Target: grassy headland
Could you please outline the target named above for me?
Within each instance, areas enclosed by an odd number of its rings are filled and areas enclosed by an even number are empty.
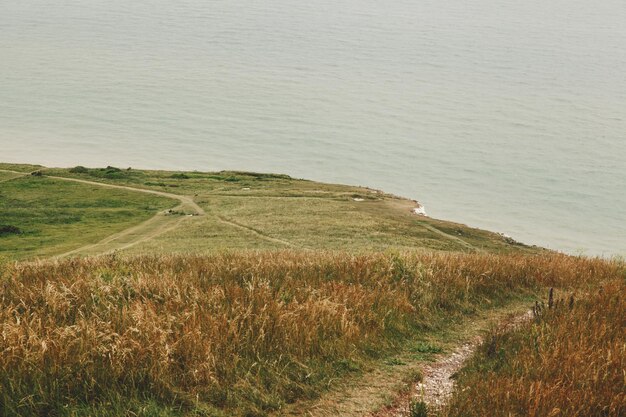
[[[330,184],[294,179],[284,175],[231,172],[204,173],[195,172],[142,171],[133,169],[99,168],[48,169],[44,167],[0,164],[0,169],[27,172],[36,169],[43,177],[25,177],[0,183],[1,200],[11,207],[24,207],[19,211],[0,213],[0,224],[9,223],[28,230],[31,212],[41,210],[53,217],[69,213],[72,207],[81,209],[81,216],[94,215],[90,225],[75,221],[75,227],[37,229],[40,245],[28,244],[29,251],[23,251],[27,241],[24,237],[1,240],[4,252],[22,257],[63,253],[69,248],[80,248],[86,241],[97,242],[102,233],[94,233],[105,228],[112,233],[120,229],[115,225],[122,220],[99,215],[99,202],[106,196],[117,199],[117,207],[123,206],[127,215],[123,225],[136,224],[172,203],[162,198],[121,190],[99,189],[93,185],[62,182],[50,177],[60,177],[169,193],[192,198],[206,213],[130,248],[133,253],[211,253],[226,249],[336,249],[361,252],[391,248],[408,249],[418,248],[451,251],[524,252],[535,253],[540,250],[512,242],[497,234],[463,225],[411,214],[416,202],[367,188]],[[21,200],[30,183],[37,185],[38,199],[32,198],[27,205],[9,202]],[[50,245],[46,240],[46,232],[56,233],[62,230],[63,248]],[[101,247],[101,251],[112,250],[125,246],[112,243]],[[35,223],[45,225],[46,218],[41,216]],[[144,208],[143,213],[136,212],[137,208]],[[110,209],[113,203],[107,203],[105,208]]]

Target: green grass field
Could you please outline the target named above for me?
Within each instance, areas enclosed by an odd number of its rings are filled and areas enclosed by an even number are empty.
[[[56,255],[80,246],[96,242],[108,236],[148,219],[160,210],[175,206],[175,202],[166,198],[140,194],[129,191],[111,190],[96,186],[87,185],[28,175],[9,180],[0,183],[0,225],[17,227],[20,233],[8,233],[0,235],[0,256],[23,259]]]
[[[0,169],[27,172],[38,170],[45,176],[10,180],[0,184],[0,189],[7,209],[25,199],[29,201],[2,215],[0,223],[17,223],[31,226],[30,232],[23,235],[2,238],[3,253],[23,258],[30,256],[45,256],[92,242],[145,219],[157,209],[169,206],[166,200],[150,197],[144,194],[110,189],[98,190],[96,185],[68,184],[47,177],[56,176],[163,192],[192,198],[206,213],[139,242],[128,249],[131,253],[210,253],[221,250],[244,249],[338,249],[357,252],[391,249],[429,249],[451,251],[523,252],[535,253],[538,249],[509,242],[498,234],[412,214],[413,201],[366,188],[322,183],[296,179],[283,175],[230,172],[207,173],[195,172],[144,171],[113,168],[92,169],[84,168],[62,169],[0,164]],[[100,204],[104,194],[119,203],[108,201],[103,208]],[[37,184],[37,188],[24,193],[30,183]],[[116,246],[112,244],[99,249],[115,250]],[[35,224],[46,224],[52,222],[49,226],[34,228]],[[65,228],[52,227],[66,221]],[[31,214],[36,212],[38,217],[33,219]]]

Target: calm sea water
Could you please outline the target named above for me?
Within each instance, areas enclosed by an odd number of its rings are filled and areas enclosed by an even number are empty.
[[[622,0],[395,0],[240,0],[1,0],[0,5],[0,160],[60,166],[81,165],[210,170],[233,169],[278,172],[319,180],[373,186],[420,200],[430,215],[506,233],[522,241],[574,253],[613,255],[626,253],[626,2]]]

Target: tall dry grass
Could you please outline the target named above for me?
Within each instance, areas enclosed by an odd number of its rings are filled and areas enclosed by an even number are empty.
[[[508,334],[493,334],[469,367],[465,370],[448,410],[443,414],[447,417],[457,416],[550,417],[617,417],[626,415],[626,283],[623,278],[611,281],[584,298],[576,297],[557,301],[552,308],[543,308],[534,321]]]
[[[219,415],[225,409],[228,415],[261,415],[299,398],[316,396],[329,382],[369,359],[394,350],[415,334],[435,329],[453,318],[547,286],[583,287],[624,274],[621,263],[554,255],[540,256],[429,253],[356,255],[326,253],[272,252],[201,256],[139,257],[124,259],[113,256],[9,265],[3,269],[0,284],[0,415],[113,415],[132,412],[136,415],[178,414]]]

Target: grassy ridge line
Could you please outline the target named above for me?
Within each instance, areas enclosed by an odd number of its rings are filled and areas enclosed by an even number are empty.
[[[623,274],[623,264],[558,255],[540,256],[424,253],[354,255],[311,251],[231,254],[208,256],[147,256],[123,259],[114,256],[60,261],[12,264],[5,267],[0,288],[0,324],[0,401],[3,415],[140,415],[202,415],[263,416],[282,409],[285,404],[320,395],[332,381],[360,370],[371,360],[396,353],[409,341],[443,329],[452,321],[484,308],[496,306],[545,286],[585,287]]]
[[[626,414],[626,382],[624,374],[626,367],[626,282],[623,278],[610,281],[591,293],[557,301],[553,308],[543,308],[534,321],[510,333],[492,333],[472,362],[461,374],[457,390],[443,417],[481,417],[487,415],[498,417],[537,417],[541,416],[602,417],[618,417]]]
[[[40,165],[24,164],[0,163],[0,171],[15,172],[24,174],[28,174],[35,171],[46,168]]]

